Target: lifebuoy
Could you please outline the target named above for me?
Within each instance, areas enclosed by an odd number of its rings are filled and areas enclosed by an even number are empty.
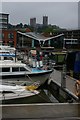
[[[76,90],[76,94],[79,98],[80,96],[80,80],[77,80],[75,84]]]

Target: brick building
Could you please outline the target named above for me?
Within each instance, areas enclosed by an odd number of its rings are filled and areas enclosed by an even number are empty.
[[[16,47],[17,37],[17,31],[15,30],[11,30],[5,29],[7,30],[3,29],[5,30],[0,30],[0,44],[7,45],[9,45],[13,47]]]
[[[0,44],[3,45],[9,45],[13,47],[16,47],[17,37],[17,31],[15,30],[9,29],[11,30],[8,29],[9,19],[9,14],[4,13],[0,13]]]

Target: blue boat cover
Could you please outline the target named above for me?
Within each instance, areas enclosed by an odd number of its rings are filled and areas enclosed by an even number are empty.
[[[44,70],[36,68],[32,68],[32,72],[36,73],[45,72],[47,71],[45,70]]]

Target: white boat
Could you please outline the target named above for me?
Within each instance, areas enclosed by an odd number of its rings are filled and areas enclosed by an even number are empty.
[[[0,85],[0,101],[2,104],[6,104],[7,102],[7,104],[16,103],[27,103],[31,101],[32,99],[32,102],[36,102],[35,99],[36,101],[35,97],[36,98],[40,92],[39,91],[35,89],[36,88],[35,85],[33,89],[33,86],[29,87],[31,86],[21,86],[15,85],[17,86],[4,85]]]
[[[47,66],[44,67],[42,63],[42,61],[35,61],[35,59],[32,59],[32,62],[30,58],[29,61],[30,59],[29,63],[30,63],[29,65],[25,64],[20,61],[17,60],[15,56],[16,56],[15,53],[15,48],[12,48],[8,46],[4,47],[6,46],[2,47],[1,45],[0,50],[1,48],[0,57],[1,57],[0,64],[0,78],[2,78],[2,81],[8,82],[12,82],[18,84],[22,84],[24,82],[28,81],[37,82],[41,85],[42,84],[48,79],[49,79],[50,75],[51,74],[53,70],[51,69],[47,69]]]
[[[0,45],[0,60],[9,60],[10,59],[15,61],[16,59],[16,49],[13,47]]]
[[[52,70],[47,70],[36,68],[31,68],[25,64],[20,62],[15,62],[10,60],[6,60],[4,61],[0,61],[0,78],[2,78],[2,81],[9,82],[17,83],[18,84],[22,84],[22,83],[27,81],[34,82],[38,82],[39,84],[43,84],[48,78],[49,80],[49,77],[52,72]]]

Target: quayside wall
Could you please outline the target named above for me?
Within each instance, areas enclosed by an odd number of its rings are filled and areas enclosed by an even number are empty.
[[[18,119],[16,120],[21,119],[19,120],[24,119],[46,119],[50,118],[48,119],[53,118],[51,119],[56,118],[61,118],[68,117],[66,118],[71,117],[76,117],[80,118],[80,103],[47,103],[43,104],[18,104],[4,105],[0,105],[0,109],[2,109],[2,112],[0,113],[0,117],[2,117],[2,120],[9,119],[7,120],[11,119],[15,119],[13,120]]]

